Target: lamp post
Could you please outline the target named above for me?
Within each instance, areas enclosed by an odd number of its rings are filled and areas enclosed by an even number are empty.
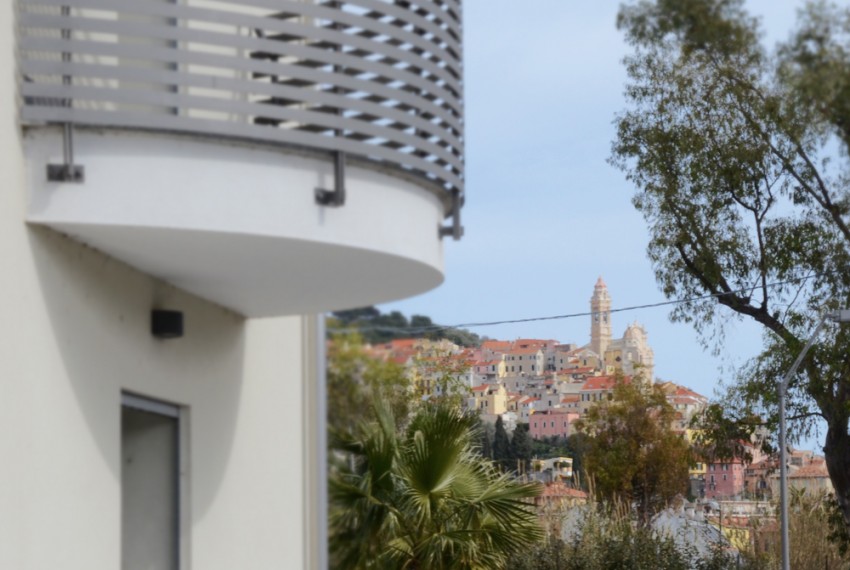
[[[828,321],[842,323],[850,322],[850,310],[841,310],[824,313],[807,342],[788,371],[782,379],[778,386],[779,424],[780,470],[780,509],[782,570],[790,570],[790,560],[789,537],[787,453],[786,436],[786,396],[790,379],[794,376],[806,354],[810,350],[823,327]]]

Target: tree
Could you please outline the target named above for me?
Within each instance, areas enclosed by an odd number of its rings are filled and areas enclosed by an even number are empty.
[[[382,314],[379,309],[370,306],[362,308],[333,312],[329,322],[329,327],[356,328],[366,342],[375,344],[388,342],[394,339],[413,337],[426,338],[433,340],[445,339],[462,346],[478,346],[482,340],[478,335],[467,330],[450,327],[441,327],[433,323],[430,317],[422,315],[412,315],[409,321],[403,314],[397,311],[393,311],[388,314]]]
[[[643,387],[637,383],[627,384],[621,376],[616,383],[612,399],[603,399],[588,410],[584,417],[576,422],[577,429],[587,435],[584,466],[595,487],[596,494],[611,506],[634,505],[639,519],[644,524],[648,524],[654,514],[668,505],[673,498],[687,491],[690,458],[689,447],[686,441],[671,428],[676,412],[667,401],[664,392],[657,386]]]
[[[373,409],[372,403],[376,398],[384,401],[391,409],[394,417],[400,422],[405,421],[415,405],[413,391],[404,367],[390,361],[385,362],[370,356],[365,350],[360,337],[352,334],[334,336],[328,347],[327,392],[328,426],[329,431],[352,432],[358,424],[369,419]]]
[[[406,430],[398,432],[389,410],[378,405],[375,421],[365,426],[353,437],[336,441],[336,447],[346,458],[335,465],[330,481],[331,516],[331,567],[357,569],[503,569],[509,556],[532,545],[544,537],[533,507],[528,501],[540,493],[539,485],[518,482],[497,470],[493,463],[482,458],[475,448],[475,418],[447,405],[426,405],[417,412]]]
[[[427,356],[415,359],[415,375],[416,393],[418,397],[441,401],[457,407],[462,407],[466,398],[470,395],[469,383],[466,377],[472,364],[468,357],[452,353],[446,350],[436,349]]]
[[[529,424],[525,423],[518,423],[512,435],[510,445],[510,455],[516,469],[521,474],[527,471],[530,465],[533,453],[532,439],[529,434]]]
[[[495,433],[495,425],[482,421],[479,415],[476,414],[476,424],[475,428],[478,433],[478,441],[479,453],[485,458],[491,460],[493,459],[493,440]]]
[[[498,416],[495,425],[495,430],[492,449],[493,459],[495,463],[501,466],[503,470],[510,471],[512,468],[512,461],[510,445],[510,440],[506,430],[501,416]]]
[[[587,438],[585,434],[576,432],[565,438],[554,436],[532,440],[532,455],[544,459],[565,456],[573,459],[573,476],[574,482],[579,489],[587,490],[587,482],[584,477],[584,456],[587,445]]]
[[[726,402],[734,417],[751,418],[755,412],[775,421],[776,383],[802,347],[818,318],[827,310],[850,306],[850,192],[850,95],[850,10],[821,2],[809,4],[801,14],[795,34],[772,55],[761,46],[757,20],[746,15],[741,0],[644,0],[622,8],[617,21],[635,52],[625,60],[630,80],[627,90],[628,107],[617,119],[618,134],[613,146],[612,162],[622,168],[637,188],[633,201],[649,225],[648,253],[662,291],[668,298],[684,299],[672,313],[672,319],[692,323],[710,346],[721,337],[730,316],[751,320],[764,327],[764,351],[743,368]],[[825,460],[846,525],[850,525],[850,330],[840,329],[824,334],[791,383],[790,405],[795,435],[807,434],[818,416],[826,422]]]

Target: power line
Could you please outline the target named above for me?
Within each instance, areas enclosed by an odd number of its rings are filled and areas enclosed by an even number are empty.
[[[420,334],[443,331],[451,329],[462,329],[477,328],[500,325],[547,321],[594,316],[594,311],[586,311],[577,313],[515,319],[465,323],[454,325],[434,325],[423,327],[407,328],[379,325],[365,325],[356,327],[336,328],[329,328],[328,331],[332,333],[348,333],[362,331],[369,331],[410,334]],[[701,301],[724,296],[746,293],[753,290],[753,286],[727,292],[657,302],[611,309],[609,313],[616,313],[655,308]],[[817,277],[823,274],[812,274],[804,277],[768,283],[765,287],[772,288],[790,284],[803,282]]]

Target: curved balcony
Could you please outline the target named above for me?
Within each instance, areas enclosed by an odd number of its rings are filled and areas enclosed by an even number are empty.
[[[17,45],[25,155],[31,168],[29,222],[49,225],[144,270],[247,315],[267,315],[330,309],[397,298],[424,291],[442,280],[441,235],[460,236],[459,213],[463,197],[463,133],[460,0],[359,0],[348,2],[320,0],[147,0],[19,0]],[[442,227],[444,217],[454,218],[450,227]]]

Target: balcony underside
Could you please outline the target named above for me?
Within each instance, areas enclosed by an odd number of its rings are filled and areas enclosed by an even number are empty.
[[[25,134],[25,149],[29,172],[29,222],[50,227],[160,279],[252,318],[315,312],[366,305],[410,296],[432,289],[442,281],[442,247],[438,234],[445,207],[434,193],[399,176],[351,166],[346,175],[347,198],[344,206],[332,208],[315,204],[314,188],[333,188],[333,164],[329,159],[243,145],[225,144],[188,138],[112,131],[78,131],[75,136],[75,161],[86,169],[82,184],[46,182],[46,164],[62,162],[61,133],[55,129],[32,129]]]

